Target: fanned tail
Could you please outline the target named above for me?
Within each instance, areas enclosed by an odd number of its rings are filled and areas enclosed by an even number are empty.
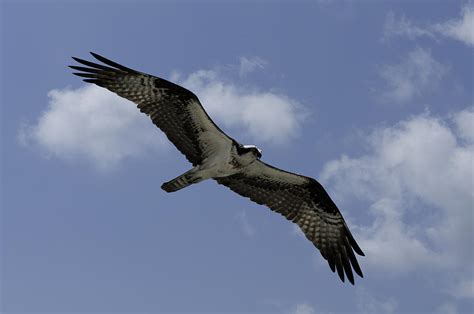
[[[168,182],[162,184],[161,188],[165,191],[169,193],[171,192],[175,192],[186,187],[195,183],[197,183],[203,180],[203,178],[199,176],[197,176],[194,170],[194,169],[191,170]]]

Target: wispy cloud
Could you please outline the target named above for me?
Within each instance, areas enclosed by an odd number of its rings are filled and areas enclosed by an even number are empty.
[[[251,237],[255,235],[256,231],[253,225],[249,222],[248,217],[246,211],[242,210],[241,212],[236,215],[236,217],[238,220],[241,227],[242,231],[245,236]]]
[[[421,37],[427,37],[435,39],[439,39],[441,37],[449,38],[460,41],[469,46],[474,46],[474,5],[471,1],[462,8],[460,16],[458,18],[438,23],[434,23],[422,26],[412,22],[404,16],[397,18],[393,12],[389,13],[386,18],[384,36],[387,39],[394,36],[405,36],[412,40]]]
[[[357,306],[359,313],[366,314],[377,314],[381,313],[388,314],[395,313],[398,307],[398,303],[392,298],[381,298],[377,297],[371,293],[363,289],[359,289],[357,292]]]
[[[445,302],[447,303],[444,303],[438,307],[436,313],[443,314],[456,314],[458,313],[456,305],[450,302]]]
[[[405,103],[423,94],[428,91],[433,90],[441,81],[443,77],[449,69],[434,59],[429,51],[418,47],[409,53],[400,63],[392,65],[386,65],[381,68],[379,73],[381,78],[385,81],[386,87],[380,92],[381,100],[388,102]]]
[[[300,302],[295,304],[289,312],[285,312],[285,313],[294,314],[332,314],[333,312],[322,309],[317,304],[316,306],[307,302]]]
[[[472,215],[474,169],[472,165],[474,158],[474,144],[471,126],[463,123],[466,116],[472,116],[473,107],[454,114],[452,119],[441,119],[425,114],[407,119],[394,126],[379,129],[369,136],[370,152],[366,155],[355,158],[344,156],[325,165],[321,177],[333,190],[338,198],[348,200],[358,200],[368,204],[374,219],[372,223],[354,228],[361,245],[367,256],[365,261],[373,270],[378,269],[385,273],[404,273],[421,270],[425,271],[448,270],[451,276],[445,278],[446,285],[459,281],[467,273],[472,273],[473,254],[472,241],[474,235]],[[459,291],[467,291],[472,283],[468,283]]]
[[[404,36],[412,40],[418,37],[427,36],[425,37],[435,38],[435,35],[432,30],[422,27],[416,25],[405,17],[406,16],[401,15],[398,19],[393,12],[389,12],[385,18],[384,39],[388,39],[394,36]]]
[[[291,314],[315,314],[316,312],[314,308],[310,304],[306,303],[298,303],[291,312]]]
[[[452,283],[449,288],[446,292],[452,296],[457,299],[469,299],[469,298],[473,299],[474,297],[474,277],[473,279],[471,275],[471,278],[465,278],[460,280],[456,280],[456,282]],[[474,266],[471,266],[471,274],[472,276],[474,270]]]
[[[240,76],[244,76],[259,69],[263,69],[267,62],[263,59],[259,57],[240,57],[239,74]]]
[[[49,103],[45,111],[41,113],[36,122],[23,126],[18,134],[23,144],[39,146],[48,155],[72,162],[88,162],[98,169],[103,170],[112,169],[125,159],[141,157],[150,153],[160,153],[169,146],[165,137],[134,104],[104,89],[92,85],[88,85],[75,89],[68,88],[52,90],[48,93]],[[262,91],[255,87],[248,87],[226,77],[217,70],[202,70],[191,74],[181,80],[176,73],[173,78],[197,94],[210,116],[237,138],[241,137],[257,143],[281,144],[296,136],[300,125],[304,117],[303,108],[298,102],[284,95],[268,91]],[[231,67],[237,76],[263,67],[264,61],[257,58],[242,58],[240,67]]]

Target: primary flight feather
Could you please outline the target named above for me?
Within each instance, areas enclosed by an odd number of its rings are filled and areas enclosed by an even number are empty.
[[[298,225],[307,237],[319,250],[333,272],[337,272],[343,282],[345,277],[354,285],[353,269],[361,278],[363,275],[354,252],[360,255],[364,255],[348,228],[340,212],[325,190],[315,179],[278,169],[261,161],[262,152],[254,145],[243,145],[227,135],[211,120],[194,93],[178,85],[161,78],[128,68],[94,53],[90,54],[103,64],[95,63],[77,58],[72,59],[85,66],[69,66],[78,71],[73,74],[83,77],[85,82],[92,83],[105,88],[135,103],[140,110],[151,118],[152,122],[162,130],[168,138],[187,159],[193,165],[192,169],[172,180],[163,184],[161,188],[167,192],[173,192],[206,179],[213,179],[237,193],[259,204],[265,205]]]

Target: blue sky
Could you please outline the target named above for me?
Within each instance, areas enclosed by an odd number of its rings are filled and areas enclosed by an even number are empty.
[[[1,7],[1,241],[1,312],[84,313],[124,312],[241,313],[466,313],[474,311],[473,246],[474,130],[473,89],[474,3],[463,1],[340,1],[272,2],[62,1],[1,1]],[[255,144],[263,149],[263,160],[282,168],[320,179],[338,205],[366,256],[359,259],[365,276],[353,285],[341,283],[314,247],[286,219],[209,181],[169,195],[160,189],[160,185],[190,168],[184,157],[129,103],[102,89],[86,86],[70,73],[71,56],[86,58],[91,50],[127,66],[170,79],[195,91],[214,120],[229,134],[244,143]]]

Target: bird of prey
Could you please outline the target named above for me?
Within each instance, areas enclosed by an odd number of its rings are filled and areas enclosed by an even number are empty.
[[[207,179],[213,179],[237,193],[259,204],[265,205],[298,225],[306,236],[320,252],[327,261],[332,271],[336,271],[343,282],[345,277],[354,285],[353,269],[361,278],[363,274],[354,253],[364,255],[348,228],[340,212],[323,187],[315,179],[282,170],[261,161],[262,151],[254,145],[243,145],[224,133],[210,118],[194,93],[165,79],[131,69],[91,52],[92,56],[102,63],[100,64],[73,57],[81,66],[69,66],[78,72],[72,73],[84,78],[85,82],[92,83],[109,90],[135,103],[140,111],[148,115],[153,123],[165,133],[168,138],[194,167],[190,170],[161,186],[164,191],[173,192]]]

